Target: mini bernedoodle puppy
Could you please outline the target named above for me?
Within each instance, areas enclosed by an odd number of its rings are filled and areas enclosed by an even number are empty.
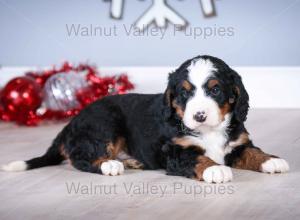
[[[238,74],[220,59],[210,56],[198,56],[183,63],[179,68],[169,75],[168,85],[164,94],[130,94],[109,96],[93,103],[83,110],[67,124],[54,140],[51,146],[43,156],[24,161],[16,161],[3,166],[5,171],[19,171],[59,164],[66,159],[76,168],[82,171],[114,176],[124,173],[124,168],[151,169],[165,169],[168,175],[178,175],[205,181],[211,183],[223,183],[233,180],[231,167],[269,173],[280,173],[289,171],[289,165],[285,160],[263,152],[260,148],[254,146],[244,125],[249,107],[248,103],[249,97]]]

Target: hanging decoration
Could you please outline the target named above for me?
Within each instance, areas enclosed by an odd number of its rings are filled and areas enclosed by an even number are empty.
[[[216,11],[214,3],[214,0],[200,0],[200,4],[201,4],[202,11],[205,17],[211,17],[216,16]]]
[[[162,28],[166,28],[167,26],[167,21],[171,22],[179,28],[180,28],[184,29],[188,24],[188,22],[166,3],[166,0],[153,0],[152,5],[135,23],[135,25],[138,29],[143,30],[148,27],[151,23],[154,23],[157,27]]]
[[[166,28],[168,22],[169,22],[175,25],[179,28],[183,29],[188,26],[188,21],[177,12],[169,5],[168,5],[166,0],[152,0],[152,5],[140,17],[135,23],[135,25],[138,29],[142,31],[149,27],[151,24],[155,24],[158,28]],[[123,16],[123,12],[125,1],[123,0],[103,0],[106,1],[110,1],[110,18],[121,20]],[[214,0],[200,0],[201,7],[204,17],[211,17],[216,16],[216,11],[215,7]]]
[[[110,0],[111,1],[110,10],[110,17],[114,19],[121,19],[123,15],[124,1],[125,0]],[[109,0],[104,0],[104,1],[108,1]]]
[[[10,80],[0,92],[0,120],[7,121],[15,121],[16,123],[29,126],[38,125],[41,121],[53,119],[64,119],[79,113],[79,111],[92,102],[107,95],[118,94],[123,94],[134,88],[132,83],[128,79],[127,75],[123,74],[118,76],[106,77],[100,77],[95,67],[85,64],[81,64],[77,66],[73,66],[66,61],[61,68],[54,68],[49,70],[34,72],[29,72],[22,76]]]

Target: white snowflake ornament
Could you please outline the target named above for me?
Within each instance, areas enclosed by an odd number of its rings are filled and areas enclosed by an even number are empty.
[[[114,19],[121,19],[123,15],[124,0],[110,0],[111,1],[110,10],[110,17]],[[104,1],[108,1],[109,0],[104,0]]]
[[[152,4],[150,8],[136,21],[135,25],[138,29],[143,30],[147,28],[150,24],[155,23],[158,27],[162,28],[166,28],[167,24],[167,20],[168,21],[180,28],[185,28],[188,24],[188,22],[166,3],[166,0],[152,0]]]
[[[211,17],[216,15],[215,5],[214,4],[214,0],[200,0],[201,7],[204,15],[206,17]]]

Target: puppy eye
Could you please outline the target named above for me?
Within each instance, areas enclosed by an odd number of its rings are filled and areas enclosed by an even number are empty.
[[[217,85],[213,87],[210,91],[211,94],[215,96],[218,96],[219,95],[221,91],[218,85]]]

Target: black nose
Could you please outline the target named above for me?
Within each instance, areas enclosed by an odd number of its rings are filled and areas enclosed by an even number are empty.
[[[206,119],[205,113],[203,110],[202,112],[198,112],[194,115],[193,119],[194,117],[194,121],[195,120],[198,122],[204,122]]]

